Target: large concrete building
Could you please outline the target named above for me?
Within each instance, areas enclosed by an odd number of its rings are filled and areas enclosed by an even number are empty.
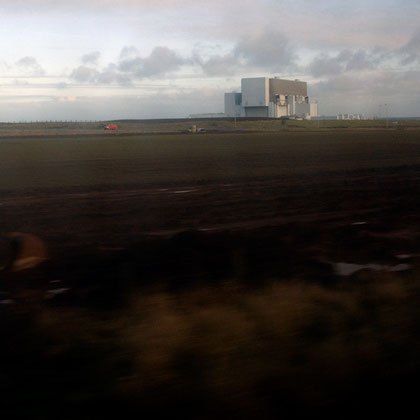
[[[291,117],[304,118],[308,119],[318,116],[317,103],[310,103],[307,94],[307,83],[298,80],[292,81],[275,78],[259,77],[257,78],[245,78],[241,79],[241,93],[225,93],[224,99],[225,115],[229,117],[267,117],[272,118]]]

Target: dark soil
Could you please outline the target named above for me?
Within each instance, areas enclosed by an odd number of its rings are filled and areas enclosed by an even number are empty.
[[[249,291],[258,290],[273,282],[298,282],[331,290],[345,289],[347,284],[364,286],[366,279],[361,272],[342,278],[334,270],[334,263],[376,264],[393,267],[404,262],[410,267],[397,275],[418,280],[420,256],[420,162],[404,165],[390,161],[379,168],[331,169],[276,176],[249,175],[185,182],[174,179],[158,182],[2,190],[0,232],[26,232],[37,235],[47,244],[50,259],[35,269],[1,273],[0,299],[12,299],[14,304],[0,306],[0,316],[13,308],[14,315],[4,315],[0,325],[6,345],[2,345],[2,360],[7,360],[0,373],[1,384],[0,392],[10,400],[1,402],[9,414],[22,413],[43,419],[44,406],[50,398],[53,409],[47,411],[50,418],[99,418],[107,412],[116,416],[131,410],[149,417],[163,397],[160,414],[168,414],[170,408],[191,418],[208,418],[203,414],[197,415],[196,411],[213,401],[211,396],[204,398],[196,386],[186,385],[187,393],[180,389],[152,389],[150,395],[116,397],[112,390],[115,383],[128,368],[123,360],[108,376],[100,364],[115,350],[78,346],[54,358],[48,354],[49,338],[38,334],[32,316],[37,307],[84,308],[99,317],[112,317],[126,306],[134,292],[148,293],[157,289],[176,294],[195,288],[218,287],[232,278]],[[379,364],[366,368],[361,376],[355,374],[339,386],[348,393],[337,396],[331,389],[331,401],[323,399],[302,403],[293,388],[293,378],[266,377],[259,389],[267,418],[279,418],[283,407],[289,418],[325,413],[332,418],[349,418],[362,413],[382,413],[407,408],[414,396],[408,383],[420,374],[418,363],[411,369],[400,370],[397,362],[387,371],[380,371]],[[314,344],[325,336],[321,321],[305,332],[305,338]],[[226,418],[246,414],[232,403],[223,408]],[[190,354],[186,369],[191,380],[201,369],[191,364],[195,356]],[[68,290],[52,299],[45,300],[47,290],[59,286]],[[403,347],[392,350],[396,361],[415,350]],[[258,418],[259,403],[249,402],[249,418]],[[13,410],[22,399],[35,411]],[[213,406],[206,408],[209,419],[222,414]],[[418,333],[411,340],[414,347],[420,343]],[[418,296],[411,296],[410,305],[418,304]],[[3,241],[0,248],[5,254],[8,244]],[[77,392],[80,381],[84,381],[80,396]],[[190,394],[192,389],[197,389],[197,395]],[[36,392],[38,381],[42,391]],[[104,388],[98,392],[99,382]]]

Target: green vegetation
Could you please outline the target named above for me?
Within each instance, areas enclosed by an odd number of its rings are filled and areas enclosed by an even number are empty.
[[[398,124],[394,125],[392,120],[313,120],[309,121],[288,119],[285,125],[281,119],[241,119],[226,118],[224,119],[204,119],[200,120],[186,119],[158,120],[128,120],[114,121],[118,126],[118,132],[106,132],[105,135],[132,134],[168,133],[185,133],[192,124],[210,131],[249,131],[274,132],[292,130],[309,130],[313,131],[329,129],[381,129],[396,130],[420,128],[420,120],[398,120]],[[90,122],[41,122],[19,123],[0,123],[0,137],[9,136],[34,135],[38,136],[47,135],[100,135],[104,127],[112,121],[94,121]]]

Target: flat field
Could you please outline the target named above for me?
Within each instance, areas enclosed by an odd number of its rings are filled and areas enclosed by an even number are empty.
[[[1,207],[0,232],[19,231],[35,233],[47,241],[54,252],[65,246],[123,246],[140,235],[150,232],[221,228],[274,225],[300,219],[316,223],[327,218],[344,218],[346,223],[357,222],[370,216],[375,223],[388,223],[390,217],[397,226],[411,217],[416,217],[420,158],[420,131],[343,131],[328,132],[287,132],[276,134],[220,134],[102,137],[0,139],[0,175]]]
[[[166,414],[175,412],[189,418],[278,418],[283,412],[290,418],[317,414],[333,418],[352,418],[360,412],[401,413],[416,402],[409,382],[420,375],[419,351],[420,241],[420,130],[361,129],[222,134],[125,135],[19,136],[0,137],[0,236],[14,231],[35,234],[45,242],[51,259],[35,269],[1,273],[0,332],[8,339],[0,353],[4,363],[0,388],[2,410],[12,415],[36,418],[98,418],[107,413]],[[62,416],[55,411],[62,406],[69,407]],[[4,239],[0,251],[8,248]]]

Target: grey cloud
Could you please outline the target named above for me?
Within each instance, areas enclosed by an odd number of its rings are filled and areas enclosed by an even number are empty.
[[[364,50],[357,50],[348,60],[346,66],[346,71],[357,71],[369,69],[375,67],[375,63],[372,59],[372,53],[371,56]]]
[[[1,60],[0,61],[0,73],[4,73],[8,71],[9,71],[10,67],[5,61]]]
[[[192,62],[201,66],[204,73],[211,76],[230,75],[242,72],[251,68],[256,69],[263,69],[266,71],[280,71],[297,67],[296,62],[297,57],[294,49],[289,40],[284,34],[274,31],[266,31],[255,36],[248,36],[243,38],[235,45],[231,51],[223,55],[213,55],[205,59],[201,57],[196,51],[193,55]]]
[[[162,75],[172,71],[178,70],[183,65],[189,62],[172,50],[167,47],[155,47],[148,57],[137,57],[124,59],[119,62],[119,70],[122,72],[131,74],[137,78],[152,77],[158,75]]]
[[[109,64],[105,69],[97,70],[91,66],[81,65],[73,71],[70,77],[78,82],[108,84],[117,83],[123,85],[130,85],[135,80],[139,80],[150,77],[159,77],[178,70],[185,65],[199,66],[205,75],[213,76],[232,75],[245,69],[254,68],[279,71],[296,66],[295,61],[296,56],[287,38],[282,34],[275,32],[266,32],[255,37],[246,37],[241,40],[227,54],[213,55],[204,58],[196,51],[188,58],[183,57],[170,48],[162,46],[155,47],[148,56],[141,56],[138,49],[133,46],[125,46],[121,51],[117,62]],[[93,61],[94,56],[85,57],[85,62]],[[275,43],[271,42],[275,38]]]
[[[104,69],[97,69],[90,66],[82,65],[73,70],[69,78],[80,83],[103,84],[116,84],[128,86],[132,84],[133,80],[137,80],[149,77],[161,76],[173,71],[177,70],[183,65],[191,61],[180,56],[174,51],[166,47],[155,47],[149,56],[145,57],[138,56],[138,50],[134,47],[124,47],[121,52],[119,61],[116,63],[109,63]],[[84,61],[91,61],[96,56],[93,56]]]
[[[420,61],[420,30],[397,52],[402,55],[401,64],[406,65],[414,63]]]
[[[96,51],[83,55],[81,59],[83,64],[87,65],[89,64],[96,65],[100,56],[100,52],[99,51]]]
[[[118,74],[115,70],[109,69],[107,69],[97,74],[97,77],[95,78],[95,82],[101,84],[108,84],[117,83],[118,81]]]
[[[329,79],[311,85],[312,94],[316,96],[320,95],[331,94],[337,95],[347,94],[355,96],[362,92],[367,88],[369,83],[367,81],[356,76],[341,75],[337,75],[329,78]]]
[[[124,85],[127,86],[132,84],[132,81],[129,75],[121,74],[118,70],[117,64],[110,63],[104,70],[99,73],[96,78],[96,82],[100,84],[109,84],[116,83],[120,85]]]
[[[318,77],[327,75],[341,74],[343,71],[343,64],[341,60],[337,57],[330,57],[324,54],[322,54],[314,59],[312,63],[310,64],[309,69],[310,72],[313,76]]]
[[[234,74],[238,66],[238,59],[232,52],[224,55],[213,55],[207,59],[203,59],[197,52],[194,52],[192,58],[192,63],[200,66],[205,74],[210,76],[229,75]]]
[[[84,66],[80,66],[73,70],[69,78],[79,83],[102,84],[108,85],[111,84],[116,83],[120,85],[131,85],[131,79],[125,75],[120,73],[117,68],[116,64],[109,64],[108,67],[100,71],[90,67]]]
[[[347,49],[334,56],[330,56],[325,54],[322,54],[315,58],[309,66],[308,71],[315,77],[338,75],[348,72],[354,72],[377,68],[381,62],[386,59],[386,54],[378,49],[372,51],[368,51],[360,49],[356,51],[351,51]]]
[[[43,69],[35,58],[30,56],[25,56],[16,62],[15,64],[18,70],[24,73],[25,76],[32,77],[37,77],[45,75],[45,73],[44,69]]]
[[[420,78],[420,71],[393,72],[393,71],[376,70],[364,75],[352,73],[334,76],[317,83],[311,84],[309,91],[310,97],[317,99],[322,107],[321,113],[325,115],[334,115],[339,112],[345,112],[356,113],[361,112],[374,114],[378,109],[378,105],[387,103],[393,115],[417,116],[420,103],[420,86],[418,82]]]
[[[83,83],[96,83],[99,72],[95,69],[85,66],[80,66],[73,70],[73,71],[70,76],[70,78],[78,82]]]
[[[398,72],[377,70],[365,75],[356,74],[346,74],[330,77],[329,79],[313,84],[312,87],[316,94],[332,94],[336,95],[349,94],[355,97],[359,95],[367,96],[371,97],[381,95],[395,96],[399,95],[416,96],[420,95],[420,86],[418,82],[420,79],[420,71],[412,71]]]
[[[124,46],[121,51],[120,54],[120,60],[123,60],[132,59],[140,56],[139,50],[134,46]]]
[[[203,63],[202,67],[204,72],[209,75],[230,75],[234,73],[234,67],[236,64],[236,59],[232,54],[228,54],[224,56],[214,56],[209,59]]]
[[[35,58],[28,56],[22,58],[16,62],[16,65],[26,67],[32,67],[38,65],[37,61]]]
[[[281,33],[274,31],[267,31],[257,36],[247,37],[241,40],[236,46],[233,53],[239,58],[244,60],[246,64],[256,67],[278,71],[287,68],[295,66],[296,55],[295,50],[290,43],[288,38]]]
[[[389,74],[380,81],[384,89],[388,89],[390,94],[396,95],[405,94],[416,98],[420,97],[420,86],[419,82],[420,78],[420,70],[415,70],[413,71],[408,71],[396,73]]]

